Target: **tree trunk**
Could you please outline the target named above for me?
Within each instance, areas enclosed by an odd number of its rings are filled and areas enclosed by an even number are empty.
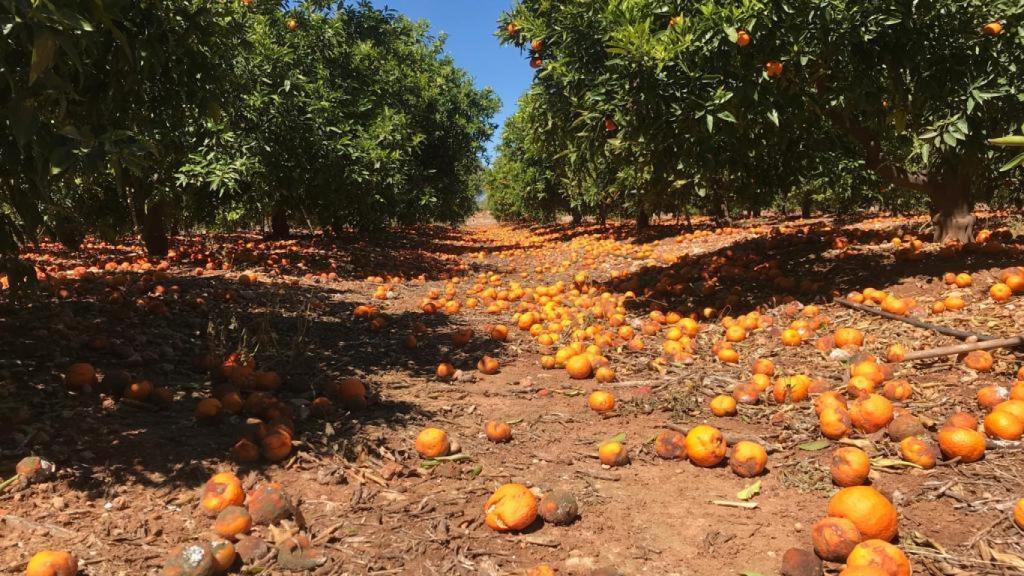
[[[933,240],[942,243],[953,241],[968,243],[973,240],[973,230],[976,218],[973,214],[973,202],[970,198],[969,188],[964,184],[937,182],[929,194],[932,206]]]
[[[635,215],[636,220],[635,225],[636,233],[639,235],[644,233],[650,226],[650,215],[646,208],[642,204],[638,204]]]
[[[813,210],[812,198],[808,193],[802,197],[801,202],[801,216],[803,219],[807,219],[811,218]]]
[[[718,223],[731,224],[728,205],[724,194],[719,191],[715,191],[711,199],[712,203],[712,215]]]
[[[607,224],[607,208],[603,204],[599,206],[597,215],[599,226],[603,227]]]
[[[583,218],[583,214],[581,210],[577,209],[570,209],[571,217],[573,226],[578,226],[582,224]]]
[[[59,242],[66,248],[71,251],[77,251],[80,249],[85,237],[85,233],[81,226],[69,218],[61,216],[57,218],[53,226],[54,235]]]
[[[291,236],[287,210],[285,208],[278,206],[273,211],[271,215],[271,237],[274,239],[286,239]]]
[[[167,204],[166,200],[158,200],[148,205],[143,219],[141,237],[150,257],[165,257],[169,250],[169,243],[166,224],[166,216]]]

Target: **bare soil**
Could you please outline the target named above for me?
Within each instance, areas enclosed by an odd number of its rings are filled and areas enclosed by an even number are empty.
[[[864,351],[881,356],[894,341],[916,350],[955,342],[951,338],[831,304],[831,296],[871,287],[916,299],[923,309],[950,292],[941,273],[966,271],[974,275],[964,311],[939,315],[917,312],[931,322],[999,336],[1017,334],[1024,325],[1024,299],[998,306],[986,294],[1001,269],[1024,264],[1020,240],[1008,239],[1001,250],[970,249],[948,255],[932,244],[909,258],[889,241],[895,236],[927,237],[923,219],[873,219],[845,226],[825,220],[743,222],[724,230],[699,220],[696,233],[663,222],[642,238],[632,238],[629,226],[512,228],[481,216],[460,229],[428,228],[397,230],[384,239],[302,237],[288,242],[264,242],[252,233],[179,238],[165,278],[142,272],[110,272],[92,280],[60,279],[75,268],[139,259],[139,246],[94,244],[75,254],[49,244],[24,253],[51,276],[41,287],[0,293],[0,478],[10,477],[19,458],[35,454],[57,465],[56,475],[39,484],[16,481],[0,493],[0,574],[21,574],[30,555],[41,549],[72,549],[88,575],[157,574],[172,546],[213,539],[209,518],[197,510],[198,489],[215,471],[234,470],[249,487],[267,479],[281,483],[299,506],[298,518],[254,531],[271,542],[301,531],[327,561],[307,574],[520,574],[543,561],[570,575],[612,565],[625,574],[679,575],[778,574],[782,554],[791,547],[811,548],[809,528],[822,517],[833,490],[827,468],[835,443],[821,444],[812,403],[742,406],[738,418],[714,418],[706,406],[711,397],[748,378],[754,358],[771,358],[781,374],[805,373],[842,388],[848,365],[811,346],[782,347],[778,335],[800,304],[819,303],[833,326],[856,326],[868,335]],[[571,280],[582,269],[603,289],[619,294],[636,280],[630,318],[644,319],[651,306],[738,315],[758,308],[776,323],[739,344],[740,364],[721,364],[709,350],[724,332],[717,319],[705,320],[692,363],[651,364],[661,351],[661,336],[647,337],[645,351],[608,350],[619,382],[574,381],[562,370],[541,370],[543,348],[511,322],[515,306],[497,315],[465,307],[457,314],[425,314],[421,300],[456,276],[460,300],[481,272],[533,287]],[[980,463],[941,465],[929,472],[893,463],[899,450],[883,433],[849,439],[890,464],[876,465],[870,481],[900,508],[900,544],[921,574],[1024,574],[1024,533],[1011,520],[1012,505],[1024,495],[1024,454],[1019,445],[990,450]],[[297,409],[294,455],[281,464],[237,465],[229,457],[243,419],[233,415],[211,425],[192,418],[197,400],[209,396],[214,380],[192,363],[198,353],[212,350],[221,358],[238,349],[253,352],[260,366],[283,375],[281,397]],[[667,424],[688,427],[701,422],[775,446],[753,510],[721,505],[752,483],[723,466],[710,469],[656,458],[650,441]],[[987,384],[1010,386],[1021,360],[1020,351],[998,350],[994,372],[976,373],[949,357],[896,366],[916,391],[903,405],[934,429],[957,409],[981,415],[974,393]],[[521,533],[498,534],[483,525],[482,505],[496,486],[519,481],[543,492],[562,487],[576,495],[582,516],[568,527],[538,523]],[[91,362],[102,374],[123,369],[172,389],[175,400],[167,406],[65,390],[62,373],[73,362]],[[370,406],[321,418],[309,416],[307,406],[324,383],[358,375],[370,387]],[[426,469],[413,447],[417,433],[427,425],[444,428],[467,457]],[[778,267],[794,284],[781,285],[756,267],[722,272],[712,283],[696,274],[716,259],[745,254]],[[632,463],[609,470],[596,460],[598,444],[624,433]],[[652,290],[662,274],[676,272],[699,289],[672,296]],[[608,389],[619,399],[615,413],[600,415],[586,408],[587,392]],[[512,422],[513,441],[494,445],[482,433],[488,419]],[[352,314],[362,304],[378,305],[388,324],[378,332]],[[287,573],[273,556],[231,573]],[[498,375],[483,376],[474,367],[484,353],[501,361]],[[440,382],[433,373],[443,358],[461,370],[453,382]],[[471,344],[457,349],[449,336],[458,326],[475,329]],[[488,339],[486,326],[500,322],[512,327],[507,343]],[[401,342],[417,322],[427,327],[413,351]],[[116,302],[103,276],[128,279]],[[194,274],[208,259],[231,269]],[[257,285],[239,285],[240,271],[257,272]],[[387,300],[373,298],[383,279],[390,287]],[[849,249],[834,248],[837,236],[851,239]]]

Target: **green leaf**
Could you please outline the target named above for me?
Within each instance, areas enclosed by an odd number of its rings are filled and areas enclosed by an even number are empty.
[[[736,123],[736,118],[729,112],[728,111],[717,114],[718,118],[732,123]]]
[[[623,443],[626,441],[627,437],[626,433],[623,432],[618,434],[607,440],[601,443],[600,445],[603,445],[611,443]]]
[[[777,127],[780,126],[780,122],[778,112],[773,109],[768,113],[768,117]]]
[[[743,501],[748,501],[760,493],[762,484],[760,479],[752,483],[736,494],[737,499]]]
[[[806,451],[818,451],[822,450],[831,446],[831,442],[825,438],[798,445],[798,449]]]
[[[731,26],[727,25],[723,27],[731,43],[737,42],[738,36],[737,29]]]
[[[1001,173],[1007,171],[1017,167],[1024,163],[1024,152],[1013,159],[1009,162],[1003,165],[1000,169]]]
[[[987,143],[997,146],[1024,146],[1024,136],[1007,136],[1005,137],[990,139]]]
[[[49,30],[43,30],[35,35],[33,45],[32,58],[29,77],[29,85],[33,84],[39,77],[51,68],[54,62],[57,46],[57,42],[55,37]]]

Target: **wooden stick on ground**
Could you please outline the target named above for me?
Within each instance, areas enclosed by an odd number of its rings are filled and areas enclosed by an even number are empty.
[[[946,346],[936,348],[917,351],[907,352],[902,360],[903,362],[952,355],[957,355],[977,350],[986,350],[1000,348],[1011,348],[1024,345],[1024,335],[1007,338],[993,339],[983,341]]]
[[[901,316],[878,309],[855,303],[846,299],[836,298],[835,302],[846,307],[886,318],[899,321],[910,324],[917,327],[929,330],[942,334],[955,337],[962,340],[966,340],[972,338],[982,341],[995,340],[995,337],[981,334],[977,334],[937,325],[929,323],[907,316]]]

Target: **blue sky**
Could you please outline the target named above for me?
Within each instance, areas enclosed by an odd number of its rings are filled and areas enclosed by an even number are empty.
[[[389,7],[415,20],[424,19],[430,21],[434,33],[447,33],[447,49],[459,66],[467,70],[473,77],[478,87],[492,87],[501,98],[503,107],[494,120],[501,127],[506,117],[515,111],[517,99],[529,85],[533,77],[533,71],[529,66],[525,55],[512,46],[501,47],[494,35],[500,14],[512,5],[512,0],[371,0],[377,8]],[[490,146],[492,151],[500,136],[496,134]]]

